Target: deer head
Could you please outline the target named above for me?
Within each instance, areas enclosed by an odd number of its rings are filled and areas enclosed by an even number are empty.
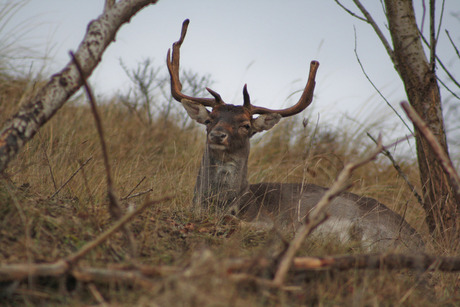
[[[288,117],[299,113],[309,106],[312,101],[315,84],[315,80],[316,72],[319,66],[319,62],[313,60],[310,65],[310,71],[308,81],[302,95],[297,104],[289,108],[278,110],[274,110],[252,105],[249,97],[246,84],[243,89],[244,101],[242,106],[236,106],[225,103],[219,94],[208,88],[206,88],[213,98],[207,98],[191,97],[181,93],[182,87],[179,77],[179,71],[180,49],[185,37],[189,22],[188,19],[183,22],[180,39],[173,44],[172,57],[169,49],[167,55],[167,65],[171,79],[171,91],[172,95],[177,101],[181,102],[190,117],[199,123],[207,126],[207,141],[210,149],[230,152],[240,149],[245,146],[251,136],[258,132],[270,129],[279,122],[282,117]],[[209,107],[213,110],[210,111],[205,107]],[[259,116],[254,118],[257,113]]]
[[[187,19],[183,23],[180,39],[173,44],[172,51],[168,50],[167,57],[167,65],[171,79],[171,92],[173,97],[183,105],[189,116],[197,122],[206,126],[207,130],[207,144],[195,188],[195,203],[200,203],[206,207],[210,198],[215,203],[215,195],[219,195],[218,206],[227,207],[233,203],[248,190],[247,175],[247,163],[250,147],[249,140],[255,133],[270,129],[279,122],[282,117],[288,117],[303,111],[312,101],[315,84],[315,77],[319,64],[316,60],[310,63],[310,72],[307,84],[298,102],[294,106],[279,110],[273,110],[251,104],[246,84],[243,89],[244,102],[242,106],[237,106],[225,103],[219,94],[208,88],[207,89],[213,98],[204,98],[188,96],[182,93],[182,85],[179,78],[180,47],[184,40],[189,22]]]

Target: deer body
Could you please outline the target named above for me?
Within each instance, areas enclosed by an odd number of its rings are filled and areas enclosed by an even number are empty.
[[[179,80],[179,50],[185,36],[189,20],[184,22],[180,40],[173,44],[172,60],[168,51],[167,63],[171,78],[171,91],[174,98],[182,103],[189,116],[197,122],[206,126],[207,136],[205,149],[194,191],[194,206],[196,210],[214,209],[222,213],[230,213],[257,227],[269,228],[274,226],[286,231],[295,231],[308,213],[318,202],[327,189],[313,184],[277,183],[267,183],[249,184],[247,180],[248,159],[250,150],[250,139],[255,133],[270,129],[279,122],[281,118],[294,115],[305,109],[312,101],[316,73],[319,63],[315,61],[311,62],[309,79],[299,102],[290,108],[279,110],[272,110],[252,105],[246,87],[243,88],[244,102],[243,107],[225,104],[218,93],[208,89],[214,98],[197,98],[184,95],[181,91],[181,84]],[[318,235],[332,235],[343,241],[357,240],[365,247],[378,250],[385,250],[394,246],[400,246],[413,251],[422,249],[424,244],[419,234],[398,214],[376,200],[350,193],[344,192],[332,201],[328,210],[329,218],[314,231]],[[206,107],[212,108],[210,112]]]
[[[201,123],[207,122],[207,141],[195,188],[194,203],[196,210],[208,210],[212,208],[222,213],[231,213],[257,227],[270,228],[274,226],[286,231],[295,231],[308,213],[318,202],[327,189],[313,184],[287,183],[267,183],[249,184],[247,180],[247,169],[250,145],[249,138],[253,133],[252,129],[269,130],[280,118],[275,115],[261,115],[259,120],[253,119],[249,129],[240,126],[251,123],[251,119],[242,117],[237,121],[233,115],[233,122],[226,120],[229,116],[228,111],[232,114],[245,113],[242,106],[225,105],[225,108],[215,108],[210,114],[197,112],[197,108],[205,108],[187,101],[182,104],[192,118]],[[399,215],[374,199],[344,192],[333,200],[329,207],[329,219],[316,229],[316,235],[328,235],[336,237],[341,241],[360,241],[363,246],[375,250],[383,250],[395,246],[401,246],[413,251],[418,250],[423,246],[423,241],[413,228]],[[270,117],[271,124],[266,125],[267,117]],[[206,114],[203,119],[196,114]]]

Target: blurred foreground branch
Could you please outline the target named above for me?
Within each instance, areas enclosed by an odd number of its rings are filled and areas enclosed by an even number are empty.
[[[410,105],[408,102],[402,102],[401,105],[406,113],[407,115],[430,145],[437,156],[441,165],[445,172],[448,176],[450,183],[455,192],[460,207],[460,178],[454,167],[452,162],[447,154],[437,140],[433,132],[429,129],[427,125]]]
[[[21,149],[36,133],[62,106],[82,85],[82,81],[74,64],[70,62],[58,73],[53,75],[48,82],[34,98],[29,101],[8,121],[4,125],[0,132],[0,173],[4,170]],[[87,29],[86,35],[74,55],[82,65],[83,74],[87,79],[101,60],[102,55],[109,44],[113,41],[118,30],[122,25],[130,20],[136,13],[149,4],[156,3],[157,0],[123,0],[117,2],[109,8],[97,19],[90,22]]]
[[[125,267],[115,264],[102,268],[87,267],[83,266],[77,267],[71,267],[71,259],[67,258],[70,263],[63,259],[51,264],[12,264],[0,266],[0,281],[19,281],[31,276],[35,277],[39,276],[58,277],[67,272],[77,280],[85,282],[101,282],[105,283],[118,282],[130,283],[144,288],[151,289],[164,278],[175,276],[182,278],[193,278],[193,274],[200,274],[200,270],[196,270],[192,267],[182,268],[174,266],[152,266],[144,265],[133,267]],[[334,270],[339,271],[357,269],[380,269],[393,270],[406,269],[418,271],[432,271],[455,272],[460,271],[460,257],[449,257],[431,256],[420,254],[416,255],[394,254],[364,254],[360,255],[330,256],[324,257],[295,257],[292,262],[291,272],[295,275],[310,271],[327,270]],[[223,259],[219,265],[225,272],[225,276],[237,282],[253,281],[264,287],[281,287],[271,280],[247,273],[253,271],[255,266],[261,269],[273,270],[273,262],[265,258],[260,259],[256,262],[251,258],[238,258],[234,259]],[[208,261],[220,261],[212,256]]]

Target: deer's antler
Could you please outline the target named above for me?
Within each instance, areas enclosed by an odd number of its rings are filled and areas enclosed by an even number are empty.
[[[204,105],[205,106],[213,107],[218,104],[222,104],[223,103],[218,94],[212,91],[209,92],[215,97],[218,95],[219,99],[209,98],[205,98],[193,97],[186,95],[181,92],[182,86],[179,77],[180,48],[184,40],[187,30],[189,22],[189,19],[187,19],[183,22],[180,39],[173,44],[172,51],[172,57],[171,54],[170,49],[168,49],[167,56],[167,65],[171,79],[171,93],[174,98],[175,99],[180,102],[184,99],[190,100]]]
[[[283,117],[287,117],[292,116],[299,113],[308,107],[311,103],[313,98],[313,94],[315,86],[315,79],[317,70],[319,66],[319,61],[311,61],[310,65],[310,69],[309,76],[308,80],[302,95],[299,100],[295,105],[285,109],[275,110],[257,106],[250,104],[249,93],[248,95],[246,84],[243,89],[244,101],[244,106],[249,109],[252,114],[257,114],[278,113]]]
[[[203,98],[187,96],[181,92],[182,86],[179,76],[180,47],[184,40],[187,30],[189,22],[189,18],[183,22],[180,39],[173,44],[172,57],[170,50],[168,50],[167,57],[167,65],[171,79],[171,92],[173,97],[180,102],[184,99],[190,100],[208,107],[215,107],[216,105],[225,104],[219,94],[208,88],[207,87],[208,92],[215,98]],[[243,89],[244,103],[244,107],[249,110],[251,114],[258,114],[277,113],[284,117],[292,116],[299,113],[309,106],[312,102],[315,85],[315,79],[317,70],[319,66],[319,61],[312,61],[310,64],[310,71],[308,80],[302,95],[299,100],[295,105],[285,109],[275,110],[252,105],[250,99],[246,84]]]

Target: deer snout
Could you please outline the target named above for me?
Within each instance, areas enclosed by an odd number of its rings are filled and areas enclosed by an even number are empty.
[[[226,149],[228,145],[228,134],[229,133],[224,130],[218,129],[214,129],[209,133],[208,138],[209,143],[211,147],[211,148],[215,149],[222,150]]]
[[[210,141],[217,144],[221,144],[225,142],[227,139],[228,135],[225,131],[217,130],[218,131],[214,130],[210,132],[209,137]]]

